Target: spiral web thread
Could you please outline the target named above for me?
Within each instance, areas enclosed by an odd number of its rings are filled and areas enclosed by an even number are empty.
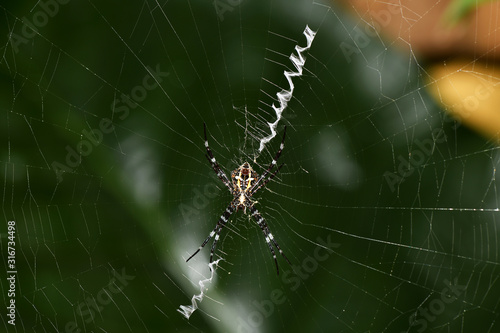
[[[211,271],[210,279],[203,279],[198,282],[200,289],[200,293],[194,295],[191,299],[191,305],[181,305],[177,311],[183,315],[188,320],[192,314],[198,309],[198,305],[197,301],[201,302],[205,293],[203,293],[209,289],[204,287],[206,283],[211,283],[215,273],[216,266],[217,268],[218,262],[223,259],[219,259],[211,263],[209,263],[209,267]]]
[[[295,50],[297,51],[297,56],[292,53],[289,58],[296,69],[296,72],[284,71],[284,74],[289,84],[289,90],[284,89],[276,94],[280,104],[278,108],[273,103],[272,107],[276,113],[276,120],[272,123],[268,123],[271,133],[270,135],[261,139],[258,152],[261,153],[265,146],[276,134],[276,129],[277,125],[281,119],[282,114],[288,103],[293,96],[294,86],[292,79],[292,77],[300,77],[302,74],[302,70],[306,60],[301,53],[307,51],[310,47],[317,32],[313,31],[307,25],[303,33],[306,38],[306,47],[295,46]]]

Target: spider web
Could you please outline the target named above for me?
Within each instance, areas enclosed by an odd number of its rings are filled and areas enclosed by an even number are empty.
[[[51,0],[1,3],[2,25],[0,165],[3,169],[1,249],[4,276],[15,275],[15,282],[1,278],[2,328],[8,332],[162,332],[166,331],[241,332],[311,331],[346,332],[496,332],[499,328],[499,203],[496,174],[499,163],[498,147],[449,117],[427,89],[435,80],[411,49],[406,53],[397,46],[398,37],[384,39],[337,2],[299,1],[138,1],[131,3]],[[247,160],[260,175],[266,170],[277,150],[286,124],[287,136],[279,163],[285,163],[277,176],[255,196],[257,206],[293,267],[278,255],[279,277],[260,227],[247,215],[237,211],[223,230],[216,251],[218,263],[213,275],[208,266],[211,242],[188,263],[184,262],[209,234],[232,198],[204,157],[203,122],[207,127],[210,147],[226,175]],[[271,134],[268,124],[276,121],[277,93],[290,87],[284,73],[297,71],[289,56],[306,45],[305,26],[316,33],[300,77],[293,77],[293,94],[276,128],[276,134],[259,153],[260,141]],[[188,320],[176,310],[200,293],[200,280],[204,297]],[[15,223],[15,270],[9,266],[9,226]],[[7,308],[15,299],[15,327]],[[470,72],[482,77],[474,68],[480,59],[472,61]],[[498,76],[486,78],[496,84]]]

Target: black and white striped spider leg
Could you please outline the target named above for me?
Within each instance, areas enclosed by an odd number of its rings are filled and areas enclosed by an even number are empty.
[[[267,244],[270,250],[276,265],[277,274],[279,275],[279,270],[276,255],[273,246],[273,244],[286,261],[291,264],[281,249],[271,233],[265,220],[254,206],[256,201],[252,200],[252,196],[261,188],[265,186],[279,171],[283,165],[282,163],[273,173],[269,175],[271,171],[276,165],[284,146],[286,131],[285,126],[283,137],[278,151],[266,171],[259,177],[247,161],[231,173],[231,182],[228,178],[217,162],[209,146],[206,131],[206,127],[204,123],[205,148],[207,152],[206,156],[218,177],[230,191],[234,198],[219,219],[215,227],[210,233],[203,243],[199,247],[186,261],[186,262],[193,258],[214,236],[214,241],[211,248],[210,257],[210,263],[213,262],[213,258],[217,243],[222,229],[228,221],[231,215],[238,210],[243,210],[245,214],[248,208],[251,215],[255,220],[263,232]]]
[[[286,127],[285,125],[282,141],[280,144],[279,150],[278,151],[270,164],[268,168],[258,180],[252,186],[250,190],[250,195],[252,195],[256,192],[262,187],[264,186],[274,177],[284,164],[284,163],[279,166],[275,172],[261,184],[260,183],[267,175],[276,164],[279,157],[280,157],[281,153],[284,148],[284,143],[286,135]]]
[[[233,188],[231,183],[227,177],[225,173],[219,166],[209,146],[207,138],[206,127],[205,122],[204,125],[204,136],[205,140],[204,144],[207,152],[206,157],[210,163],[213,169],[219,178],[228,188],[232,193],[233,189]]]
[[[210,258],[210,263],[213,262],[213,257],[215,249],[217,243],[219,238],[220,232],[227,222],[234,211],[233,201],[226,209],[217,222],[216,226],[213,230],[201,245],[186,261],[187,262],[199,252],[208,242],[211,238],[215,236],[211,251]]]
[[[254,218],[264,234],[266,242],[270,250],[276,265],[277,274],[279,275],[279,270],[276,255],[271,243],[272,242],[279,252],[287,262],[291,265],[291,263],[285,255],[269,230],[264,218],[260,214],[256,208],[253,205],[250,209],[250,212],[253,218]]]

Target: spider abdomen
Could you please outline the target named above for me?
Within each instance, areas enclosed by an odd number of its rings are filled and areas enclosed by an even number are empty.
[[[258,175],[252,168],[248,162],[246,162],[232,172],[231,176],[234,190],[235,194],[248,193],[251,188],[254,184],[254,181],[258,180]]]
[[[236,209],[239,210],[243,210],[246,214],[246,208],[251,207],[254,203],[250,199],[252,195],[252,188],[258,178],[258,175],[253,169],[247,161],[239,167],[233,171],[231,175],[233,186],[233,195],[235,199]]]

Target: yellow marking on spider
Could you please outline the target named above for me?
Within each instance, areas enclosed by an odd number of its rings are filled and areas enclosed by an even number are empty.
[[[248,184],[245,190],[245,192],[249,190],[252,184],[251,184],[254,179],[255,178],[249,178],[248,180]]]

